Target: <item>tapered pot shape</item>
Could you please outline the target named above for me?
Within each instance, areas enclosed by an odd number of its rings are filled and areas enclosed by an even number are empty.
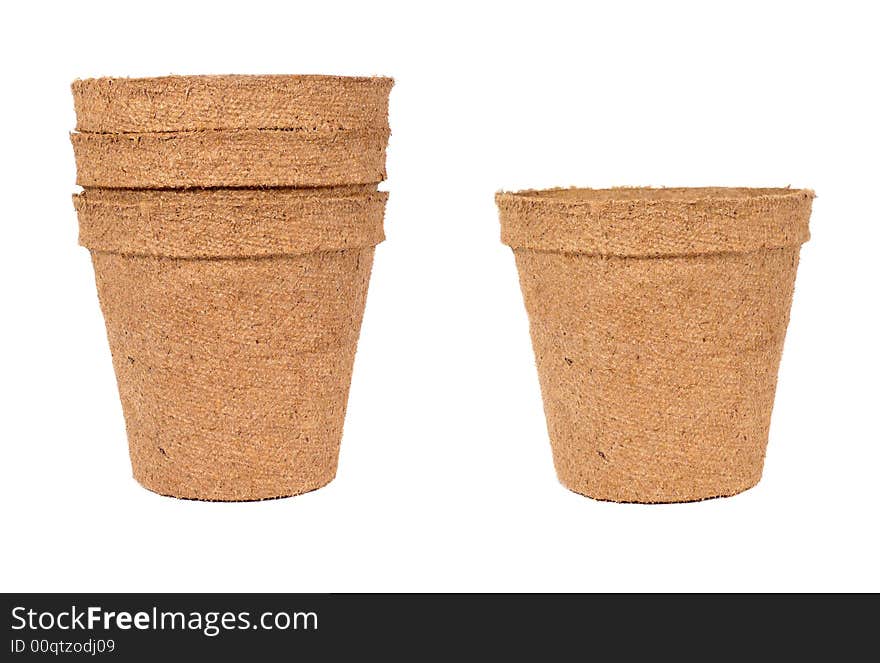
[[[326,485],[335,474],[352,367],[375,246],[383,239],[382,220],[386,195],[369,186],[331,189],[147,191],[89,190],[76,196],[81,243],[91,251],[100,303],[104,315],[125,418],[135,479],[149,489],[165,495],[206,500],[255,500],[299,494]]]
[[[807,240],[813,193],[803,189],[617,189],[558,189],[497,194],[503,240],[514,252],[531,332],[555,467],[561,483],[577,493],[603,500],[654,503],[691,501],[736,494],[755,485],[761,478],[782,347],[788,321],[801,244]]]

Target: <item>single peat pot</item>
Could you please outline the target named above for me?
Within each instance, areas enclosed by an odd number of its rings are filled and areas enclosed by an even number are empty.
[[[513,249],[530,326],[556,471],[562,484],[578,493],[601,500],[648,503],[683,502],[736,494],[755,485],[761,478],[780,358],[788,320],[801,244],[807,240],[813,193],[807,190],[726,188],[664,189],[617,188],[604,190],[560,189],[497,194],[503,241]]]
[[[386,193],[345,190],[221,190],[165,191],[89,190],[74,197],[80,220],[80,243],[90,249],[127,428],[134,476],[142,485],[160,494],[206,500],[251,500],[293,495],[319,488],[334,479],[352,368],[375,247],[383,239],[382,222]]]

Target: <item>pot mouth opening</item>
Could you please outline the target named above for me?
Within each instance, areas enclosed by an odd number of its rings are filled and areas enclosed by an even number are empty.
[[[718,201],[725,200],[743,201],[765,199],[802,198],[814,198],[813,190],[784,187],[756,188],[742,187],[617,187],[596,189],[572,187],[560,188],[525,190],[514,192],[499,192],[498,198],[526,200],[551,203],[578,204],[617,202],[672,202],[685,203],[706,200]]]
[[[122,85],[131,84],[137,85],[183,81],[192,82],[217,83],[264,84],[268,82],[293,82],[300,81],[305,82],[370,83],[391,86],[394,82],[394,78],[382,76],[352,76],[325,74],[198,74],[194,75],[169,75],[145,77],[119,77],[107,76],[76,79],[73,83],[74,87],[84,85],[109,83]]]

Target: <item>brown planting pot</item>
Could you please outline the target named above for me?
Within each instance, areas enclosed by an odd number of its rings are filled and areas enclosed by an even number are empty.
[[[808,224],[813,196],[811,191],[783,189],[557,189],[497,194],[504,243],[513,248],[527,310],[556,470],[561,482],[571,490],[598,499],[626,502],[682,502],[735,494],[755,485],[761,477],[780,358],[789,315],[800,247],[809,237]]]
[[[367,290],[375,245],[383,239],[382,220],[386,195],[368,187],[309,190],[87,191],[74,197],[79,217],[81,244],[90,249],[124,412],[135,479],[149,489],[165,495],[206,500],[254,500],[299,494],[326,485],[335,474],[352,367]]]

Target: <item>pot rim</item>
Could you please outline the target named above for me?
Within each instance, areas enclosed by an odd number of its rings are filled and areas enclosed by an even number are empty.
[[[795,189],[788,187],[672,187],[626,186],[599,188],[579,187],[573,186],[541,189],[528,189],[516,191],[499,191],[496,195],[497,201],[510,200],[524,200],[547,204],[570,206],[586,205],[598,203],[629,203],[633,202],[656,203],[670,202],[679,203],[706,201],[748,201],[807,197],[816,198],[812,189]]]
[[[809,221],[814,193],[810,189],[726,187],[661,188],[643,187],[619,187],[603,189],[576,188],[572,187],[495,193],[500,216],[502,241],[513,249],[628,257],[656,257],[741,252],[799,246],[809,239]]]
[[[93,252],[181,259],[210,259],[276,257],[359,249],[375,246],[384,240],[384,211],[388,194],[381,191],[340,187],[321,191],[262,189],[173,190],[151,191],[107,189],[88,189],[72,197],[79,221],[79,243]]]
[[[188,81],[197,82],[251,82],[261,84],[269,82],[294,82],[298,81],[313,82],[374,83],[380,83],[384,85],[393,85],[394,81],[393,77],[379,76],[353,76],[326,74],[196,74],[192,75],[180,74],[169,74],[160,76],[128,77],[100,76],[96,77],[77,78],[71,83],[74,89],[84,87],[88,85],[111,83],[121,85],[131,84],[136,85],[151,83],[180,82]]]
[[[173,75],[141,78],[109,77],[77,79],[71,85],[76,115],[76,126],[78,131],[101,134],[189,131],[222,131],[240,129],[349,129],[388,126],[388,97],[395,81],[388,77],[356,77],[315,74],[245,74],[207,75],[200,74],[188,76]]]

